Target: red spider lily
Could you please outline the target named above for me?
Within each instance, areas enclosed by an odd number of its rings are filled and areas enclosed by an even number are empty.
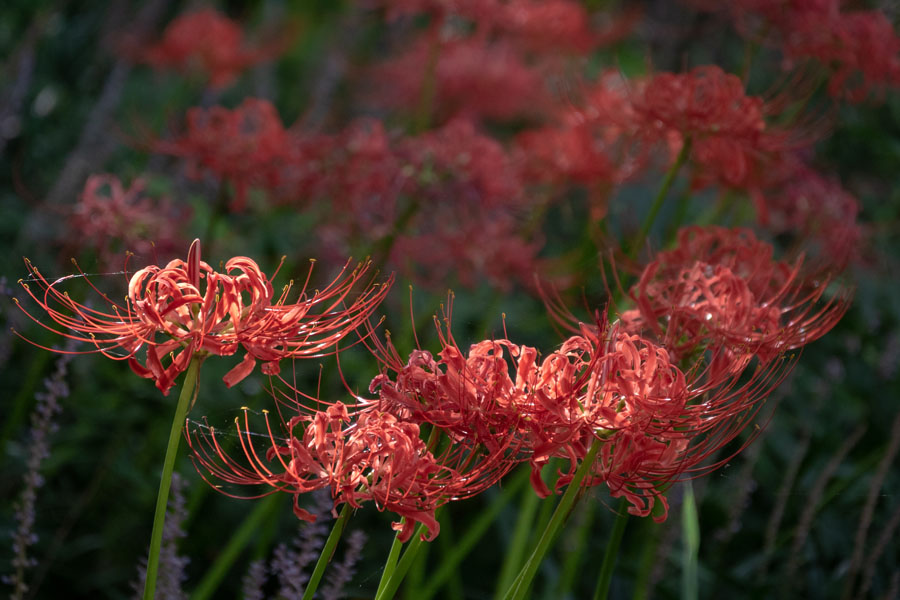
[[[728,362],[735,359],[730,352],[754,354],[766,362],[789,349],[797,348],[822,336],[836,324],[848,307],[849,291],[843,288],[832,298],[822,300],[830,281],[829,277],[806,282],[801,276],[801,259],[792,265],[773,260],[773,247],[760,241],[748,230],[713,227],[689,227],[679,231],[677,247],[660,253],[645,269],[630,293],[637,307],[622,314],[623,326],[632,331],[646,331],[653,334],[682,359],[698,348],[724,346]]]
[[[597,82],[584,89],[582,97],[574,106],[566,104],[555,117],[556,124],[520,134],[517,139],[520,160],[524,163],[526,174],[530,180],[560,186],[574,181],[591,189],[608,189],[635,176],[646,164],[647,152],[638,135],[638,119],[634,111],[628,83],[619,73],[609,72],[602,75]]]
[[[469,497],[487,488],[517,465],[531,450],[531,430],[535,425],[529,422],[528,407],[533,404],[532,391],[528,384],[537,353],[535,349],[514,344],[504,339],[483,341],[472,345],[467,354],[460,350],[450,330],[452,295],[444,316],[444,328],[434,319],[441,349],[436,356],[425,350],[413,350],[406,361],[402,359],[389,339],[384,344],[376,336],[367,336],[366,343],[382,365],[383,372],[371,381],[369,392],[379,394],[374,406],[411,422],[432,426],[444,436],[449,445],[440,462],[465,476],[466,484],[456,491],[457,497]]]
[[[547,357],[537,370],[528,372],[537,379],[528,382],[536,402],[530,407],[529,422],[537,423],[532,460],[532,484],[539,496],[551,493],[540,477],[540,469],[552,455],[568,460],[569,470],[561,473],[556,485],[557,491],[571,482],[577,468],[596,439],[602,439],[600,451],[583,485],[607,484],[614,497],[625,496],[630,503],[629,513],[644,516],[655,513],[654,519],[665,520],[667,507],[663,493],[671,481],[683,475],[696,476],[719,466],[723,461],[704,464],[712,455],[736,438],[757,414],[769,392],[782,381],[790,361],[775,361],[759,366],[747,377],[743,371],[713,380],[699,364],[686,371],[679,369],[668,351],[643,338],[600,322],[591,326],[581,324],[582,335],[570,337],[557,352]],[[654,511],[656,501],[662,502],[662,510]]]
[[[93,343],[102,354],[118,360],[126,359],[138,375],[155,380],[157,387],[166,395],[180,372],[186,370],[193,356],[232,355],[242,346],[248,354],[224,379],[227,385],[234,385],[252,372],[257,359],[265,362],[261,370],[268,374],[278,374],[280,359],[321,356],[336,352],[336,344],[362,324],[383,299],[392,279],[383,284],[370,284],[346,307],[348,296],[365,276],[369,265],[364,263],[347,274],[347,267],[326,287],[311,294],[307,293],[312,267],[300,292],[300,301],[288,303],[291,284],[276,298],[270,281],[254,261],[246,257],[234,257],[225,264],[225,273],[218,273],[200,259],[200,242],[196,239],[189,250],[187,261],[173,260],[164,267],[152,266],[137,271],[131,278],[125,305],[121,305],[100,293],[112,310],[106,314],[75,301],[59,287],[68,277],[49,282],[26,260],[30,273],[43,290],[37,295],[23,282],[26,291],[65,332],[43,325],[48,329],[71,339]],[[146,357],[143,363],[136,357],[141,347],[146,347]]]
[[[285,173],[294,162],[292,142],[274,106],[266,100],[247,98],[235,111],[217,106],[208,109],[196,107],[188,110],[186,119],[187,129],[183,136],[171,141],[159,141],[152,144],[155,151],[180,157],[186,160],[190,175],[199,178],[205,169],[218,177],[233,184],[236,193],[230,208],[235,211],[243,210],[248,189],[253,186],[275,188],[279,186]]]
[[[828,86],[829,93],[834,97],[845,98],[851,102],[860,102],[866,99],[872,90],[896,86],[900,81],[900,41],[892,24],[885,15],[877,11],[849,11],[836,16],[804,13],[798,14],[790,25],[789,34],[785,39],[784,53],[791,58],[814,58],[833,69]]]
[[[420,437],[420,425],[376,409],[357,412],[353,421],[346,406],[339,402],[313,415],[297,415],[281,425],[286,439],[274,436],[267,412],[268,447],[263,461],[255,448],[245,411],[245,429],[236,421],[244,457],[240,460],[232,459],[217,442],[215,429],[210,428],[208,432],[188,431],[188,438],[196,465],[202,474],[206,471],[216,480],[239,485],[267,485],[274,489],[263,494],[284,491],[295,495],[295,514],[303,520],[314,520],[313,516],[298,506],[300,494],[317,489],[330,488],[336,506],[345,503],[356,508],[371,500],[380,511],[388,510],[406,518],[405,522],[392,524],[400,540],[405,541],[410,538],[418,521],[428,527],[428,540],[432,540],[440,531],[433,511],[448,501],[471,496],[494,483],[497,477],[482,466],[472,468],[468,457],[453,446],[437,454]]]
[[[670,130],[697,138],[711,137],[725,137],[735,139],[753,139],[765,129],[762,99],[746,96],[743,82],[737,77],[726,73],[716,66],[702,66],[683,74],[661,73],[655,75],[646,82],[634,100],[634,109],[638,117],[642,119],[648,132],[656,128],[661,138]]]
[[[588,53],[603,40],[591,29],[589,16],[584,6],[569,0],[513,0],[503,5],[496,26],[501,32],[529,50],[540,52],[559,50],[582,54]]]
[[[759,216],[759,223],[774,233],[794,235],[803,242],[804,251],[824,263],[825,267],[835,270],[843,269],[858,253],[863,231],[857,220],[859,204],[856,198],[841,186],[840,182],[833,178],[824,177],[795,160],[786,162],[792,165],[773,177],[771,185],[757,193],[757,205],[764,207]]]
[[[502,40],[490,43],[479,37],[462,39],[436,40],[433,34],[427,34],[410,45],[406,52],[374,68],[372,72],[372,81],[376,83],[373,99],[380,105],[414,111],[419,108],[425,77],[433,78],[434,101],[433,112],[440,123],[455,117],[504,120],[539,115],[549,106],[549,97],[540,70],[530,65],[517,47]],[[391,81],[391,86],[384,86],[384,81]]]
[[[531,283],[540,240],[526,240],[522,232],[525,212],[530,208],[518,166],[499,143],[484,134],[469,120],[455,119],[438,129],[415,137],[399,138],[388,134],[381,123],[371,120],[355,122],[341,133],[322,142],[325,151],[315,160],[323,173],[306,188],[309,197],[327,202],[336,209],[325,215],[320,237],[332,255],[347,256],[356,240],[363,239],[399,271],[404,272],[428,287],[446,286],[448,278],[454,277],[468,287],[485,278],[496,287],[507,288],[518,282]]]
[[[729,9],[740,31],[753,38],[764,37],[764,41],[781,49],[787,59],[788,66],[810,59],[816,60],[831,71],[828,91],[834,98],[843,98],[851,102],[861,102],[875,92],[900,85],[900,41],[889,18],[880,11],[842,10],[839,2],[832,0],[808,2],[772,0],[742,0],[729,3],[698,3],[708,10]]]
[[[127,189],[116,176],[103,174],[88,177],[81,196],[71,212],[71,217],[68,221],[70,236],[77,239],[79,246],[86,244],[97,253],[100,263],[106,267],[111,267],[116,258],[120,258],[126,248],[140,256],[148,256],[157,252],[163,255],[170,255],[184,242],[171,223],[183,222],[190,217],[189,208],[173,206],[166,198],[154,199],[144,194],[145,182],[141,179],[135,179]]]
[[[789,105],[786,101],[792,92],[775,95],[769,100],[745,94],[743,82],[736,76],[726,73],[716,66],[702,66],[682,74],[660,73],[636,84],[632,95],[635,135],[645,143],[659,144],[668,149],[668,155],[673,158],[681,151],[686,140],[692,141],[688,158],[693,168],[692,187],[696,189],[715,183],[728,188],[744,190],[752,189],[759,178],[787,151],[809,143],[816,135],[815,122],[770,127],[765,118],[780,113]],[[800,82],[794,87],[803,88]]]
[[[250,47],[245,44],[243,33],[238,24],[212,9],[204,9],[196,12],[180,16],[168,26],[157,43],[144,50],[140,58],[145,62],[157,68],[175,68],[183,71],[198,70],[209,76],[210,85],[216,88],[224,87],[231,83],[243,70],[252,65],[272,58],[281,51],[283,41],[257,48]]]
[[[375,0],[375,4],[383,5],[387,11],[387,18],[391,20],[403,17],[421,14],[428,14],[437,19],[442,20],[449,16],[462,17],[480,23],[493,21],[501,9],[498,0]]]
[[[480,279],[485,278],[499,288],[509,288],[513,282],[530,283],[537,267],[536,255],[540,247],[540,240],[526,240],[521,233],[524,213],[532,206],[525,195],[520,171],[502,146],[479,131],[469,120],[452,120],[441,129],[404,141],[397,150],[413,168],[413,176],[406,180],[405,192],[420,208],[411,220],[409,228],[396,239],[390,258],[400,267],[412,262],[420,280],[433,285],[455,275],[463,285],[472,286]],[[429,251],[435,244],[444,249],[439,253]]]
[[[454,442],[483,447],[486,455],[517,456],[518,432],[523,425],[525,398],[531,392],[525,387],[526,373],[533,367],[536,351],[532,348],[518,346],[506,340],[485,341],[472,345],[467,355],[458,348],[449,330],[445,332],[436,322],[442,348],[437,359],[428,351],[414,350],[407,361],[403,361],[390,341],[384,345],[374,337],[374,344],[370,349],[380,361],[385,372],[371,380],[369,392],[378,394],[378,407],[413,422],[434,425]],[[517,361],[515,380],[510,374],[506,353]],[[516,463],[511,460],[506,460],[499,478]]]

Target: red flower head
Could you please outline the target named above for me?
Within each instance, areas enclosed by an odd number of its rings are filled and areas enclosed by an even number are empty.
[[[548,95],[539,71],[525,62],[525,58],[515,46],[501,41],[489,43],[480,38],[453,39],[436,41],[429,34],[411,45],[408,51],[375,68],[372,77],[377,86],[376,102],[394,108],[415,110],[419,105],[425,77],[434,77],[434,110],[438,121],[443,122],[456,116],[478,119],[509,119],[538,115],[547,105]],[[391,82],[388,86],[384,85],[385,80]]]
[[[449,277],[457,277],[463,285],[471,286],[482,277],[499,287],[509,287],[512,282],[532,282],[539,242],[527,240],[521,235],[522,215],[529,205],[523,191],[523,182],[515,163],[497,141],[483,134],[468,120],[456,119],[439,129],[405,141],[398,150],[412,171],[403,190],[420,208],[412,218],[407,232],[397,238],[390,257],[399,267],[412,263],[420,270],[419,277],[427,282],[445,285]],[[441,252],[431,251],[440,246]]]
[[[494,482],[475,488],[473,482],[481,476],[455,449],[449,449],[436,457],[421,438],[419,425],[387,412],[372,409],[359,412],[352,418],[344,404],[338,402],[323,411],[295,416],[280,426],[285,438],[275,437],[266,411],[268,442],[264,461],[256,450],[246,411],[244,429],[236,422],[244,456],[239,462],[231,458],[217,442],[215,429],[188,431],[188,437],[197,469],[223,482],[241,485],[267,485],[274,489],[268,492],[284,491],[295,495],[295,514],[302,519],[311,521],[315,518],[299,506],[300,494],[322,488],[330,488],[335,506],[345,503],[358,509],[363,502],[372,501],[380,511],[388,510],[406,518],[404,523],[393,523],[401,541],[409,540],[418,521],[427,526],[429,541],[439,533],[439,525],[433,513],[439,506],[451,500],[470,496]],[[469,467],[464,475],[452,465],[456,461],[456,466]]]
[[[656,129],[658,137],[665,137],[669,130],[697,138],[720,137],[747,139],[755,138],[765,128],[762,99],[745,95],[743,82],[737,77],[726,73],[716,66],[702,66],[683,74],[661,73],[655,75],[646,82],[634,102],[634,111],[643,121],[649,133]]]
[[[111,267],[116,260],[120,260],[126,249],[140,256],[148,256],[157,253],[170,256],[177,247],[181,247],[183,241],[173,223],[183,222],[189,218],[189,209],[172,205],[166,198],[154,199],[144,194],[145,181],[136,178],[127,189],[115,175],[93,175],[88,178],[78,202],[73,208],[68,224],[71,238],[76,238],[80,248],[85,245],[95,251],[104,268]],[[71,239],[70,244],[74,244],[76,240]]]
[[[264,360],[263,373],[278,374],[280,359],[321,356],[336,352],[335,345],[363,323],[382,300],[390,284],[371,284],[358,294],[348,307],[345,303],[351,291],[367,272],[368,264],[359,266],[348,274],[345,268],[334,282],[309,296],[307,290],[312,266],[296,303],[287,302],[292,285],[287,285],[277,298],[269,280],[253,260],[246,257],[234,257],[225,264],[225,273],[218,273],[200,259],[200,243],[196,240],[191,246],[187,261],[173,260],[164,267],[152,266],[137,271],[131,278],[125,305],[120,305],[101,292],[102,298],[110,304],[111,312],[104,313],[77,302],[58,288],[68,277],[50,283],[26,260],[30,273],[43,290],[40,294],[33,293],[27,283],[21,283],[28,293],[64,331],[50,330],[75,340],[93,343],[102,354],[118,360],[126,359],[137,374],[155,380],[157,386],[165,395],[194,356],[234,354],[241,346],[248,352],[243,360],[223,378],[228,386],[234,385],[251,372],[257,360]],[[142,363],[136,355],[146,346],[146,358]]]
[[[153,146],[155,151],[180,157],[186,159],[190,175],[199,178],[206,169],[223,180],[231,182],[235,189],[235,197],[231,207],[235,212],[243,209],[248,189],[252,186],[275,188],[279,185],[286,168],[292,162],[292,143],[274,106],[266,100],[248,98],[235,111],[220,107],[189,109],[187,113],[187,130],[184,135],[171,141],[158,141]]]
[[[839,0],[743,0],[727,3],[692,0],[706,10],[721,10],[724,6],[730,11],[740,32],[756,40],[762,37],[771,45],[780,48],[787,59],[786,64],[792,68],[796,63],[810,59],[816,60],[832,72],[827,89],[833,97],[855,102],[863,102],[872,92],[883,93],[884,89],[900,85],[900,41],[889,18],[880,11],[842,10]]]
[[[430,424],[437,427],[455,442],[475,446],[482,446],[487,454],[500,454],[508,459],[517,453],[516,439],[523,417],[521,406],[528,391],[524,385],[526,371],[533,368],[536,352],[533,348],[521,347],[506,340],[485,341],[472,345],[467,355],[460,350],[449,332],[445,333],[436,322],[442,348],[436,359],[429,351],[415,350],[404,363],[389,340],[385,345],[376,340],[373,350],[386,371],[373,379],[370,386],[370,393],[378,393],[378,407],[413,422]],[[518,374],[510,375],[510,359],[514,360]],[[514,466],[515,462],[507,460],[503,472]]]
[[[227,86],[247,67],[271,58],[280,51],[282,42],[262,49],[245,46],[242,29],[238,24],[212,9],[206,9],[180,16],[167,27],[160,41],[144,50],[141,60],[157,68],[175,68],[183,71],[198,70],[207,75],[211,86],[218,88]]]
[[[630,293],[637,307],[622,314],[623,325],[629,330],[651,333],[661,340],[680,358],[685,358],[698,348],[721,349],[713,352],[729,362],[739,356],[757,355],[763,362],[819,338],[834,326],[848,307],[848,290],[842,289],[831,299],[823,300],[829,279],[814,280],[808,283],[800,277],[800,260],[793,265],[773,260],[772,246],[756,239],[751,231],[716,227],[691,227],[680,230],[677,247],[661,253],[645,269]],[[740,360],[732,366],[744,368]]]
[[[636,175],[646,163],[646,154],[640,136],[640,121],[633,107],[632,94],[627,81],[618,73],[606,72],[595,83],[583,90],[583,96],[575,106],[565,105],[556,117],[557,124],[521,134],[517,140],[520,156],[526,167],[526,173],[530,179],[556,186],[573,181],[593,189],[608,189]],[[605,198],[601,199],[604,206],[600,211],[599,218],[605,213]]]
[[[467,354],[459,349],[450,331],[450,310],[445,314],[446,330],[434,319],[442,350],[435,356],[424,350],[414,350],[404,362],[389,339],[385,345],[372,335],[370,349],[382,364],[383,373],[372,380],[369,391],[378,394],[377,407],[410,422],[430,425],[446,437],[450,445],[439,461],[465,476],[465,485],[456,490],[458,497],[470,497],[489,487],[520,462],[523,454],[530,452],[526,409],[533,401],[529,399],[531,391],[525,382],[534,379],[528,375],[534,368],[536,349],[516,345],[506,340],[486,340],[472,345]]]
[[[614,497],[624,496],[630,503],[629,513],[665,520],[667,507],[663,494],[669,483],[684,474],[694,475],[714,469],[719,463],[701,466],[706,459],[737,436],[755,416],[769,392],[781,381],[789,362],[775,361],[759,366],[749,376],[741,371],[713,381],[699,364],[683,371],[666,349],[646,339],[623,330],[619,324],[609,326],[602,322],[595,325],[580,325],[581,334],[569,338],[558,351],[547,357],[529,376],[535,378],[527,382],[533,392],[528,422],[535,423],[532,462],[532,484],[539,496],[551,493],[540,478],[540,470],[552,455],[569,461],[569,468],[557,479],[557,490],[569,484],[597,438],[601,440],[600,452],[582,485],[591,486],[606,483]],[[663,510],[653,510],[658,500]]]
[[[495,25],[504,34],[526,48],[538,52],[557,51],[561,50],[581,54],[589,53],[602,39],[591,30],[589,16],[583,4],[569,0],[513,0],[504,4]]]
[[[859,204],[856,198],[840,185],[837,179],[824,177],[795,160],[786,162],[793,163],[778,180],[758,194],[758,202],[762,207],[759,218],[760,224],[775,233],[794,235],[801,241],[806,252],[824,267],[837,271],[843,269],[858,253],[863,231],[857,220]]]

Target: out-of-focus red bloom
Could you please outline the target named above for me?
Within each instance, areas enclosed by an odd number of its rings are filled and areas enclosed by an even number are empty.
[[[231,208],[236,211],[243,210],[249,186],[276,188],[282,183],[282,178],[292,161],[292,145],[290,137],[284,128],[275,108],[267,100],[248,98],[237,109],[231,110],[218,106],[207,109],[197,107],[188,110],[186,120],[187,130],[182,136],[170,141],[160,140],[152,145],[155,151],[180,157],[186,160],[190,175],[199,178],[205,169],[221,179],[232,183],[236,192]]]
[[[205,9],[180,16],[167,27],[159,41],[144,50],[139,58],[156,68],[173,68],[185,71],[197,70],[208,76],[211,86],[218,88],[227,86],[247,67],[272,58],[281,51],[281,43],[256,48],[248,46],[245,42],[243,32],[238,24],[212,9]]]
[[[130,280],[125,305],[120,305],[101,292],[101,296],[110,306],[109,312],[103,312],[77,302],[59,288],[70,276],[49,283],[27,260],[29,271],[42,290],[36,294],[25,281],[22,286],[63,331],[57,330],[32,317],[46,328],[70,339],[92,343],[104,355],[117,360],[127,360],[137,375],[153,379],[164,394],[168,393],[177,377],[195,356],[234,354],[242,346],[246,352],[245,358],[223,378],[227,385],[234,385],[251,373],[258,359],[264,361],[262,372],[273,375],[279,372],[280,359],[322,356],[335,352],[336,344],[359,327],[381,302],[391,282],[369,284],[349,301],[350,294],[366,276],[369,264],[361,265],[347,274],[346,268],[331,284],[309,295],[307,289],[312,273],[312,266],[296,302],[288,302],[291,284],[277,297],[268,278],[253,260],[246,257],[234,257],[225,264],[225,273],[218,273],[200,259],[200,243],[195,240],[186,260],[173,260],[164,267],[152,266],[137,271]],[[146,347],[146,358],[141,363],[137,352]]]
[[[462,17],[480,23],[494,21],[501,10],[501,3],[497,0],[371,0],[372,4],[385,6],[387,13],[387,18],[391,20],[403,17],[425,14],[431,15],[434,19],[444,19],[448,17]]]
[[[849,290],[841,289],[832,297],[824,299],[830,278],[824,277],[807,282],[801,275],[801,260],[792,265],[774,260],[772,246],[759,240],[748,230],[713,227],[688,227],[679,231],[677,247],[660,253],[646,267],[630,293],[637,307],[622,314],[623,325],[627,330],[654,335],[680,358],[686,357],[699,348],[710,348],[715,355],[731,365],[728,369],[744,368],[739,356],[755,355],[766,362],[788,350],[804,345],[822,336],[836,324],[848,306]]]
[[[568,0],[512,0],[503,5],[496,26],[503,34],[531,51],[542,52],[563,50],[578,53],[586,53],[593,49],[601,40],[591,29],[589,15],[582,4]]]
[[[585,90],[575,108],[568,106],[558,115],[556,125],[521,134],[516,142],[530,179],[552,183],[574,181],[593,190],[608,189],[640,174],[654,155],[662,154],[667,161],[674,159],[688,138],[692,144],[688,158],[694,170],[694,187],[700,187],[714,183],[746,189],[761,169],[761,164],[770,154],[787,146],[790,138],[787,134],[766,127],[765,117],[769,108],[761,98],[746,95],[741,80],[715,66],[704,66],[683,74],[659,73],[642,80],[626,81],[618,73],[607,73]]]
[[[692,187],[699,188],[715,183],[728,188],[744,190],[752,189],[758,178],[774,161],[773,157],[798,146],[805,137],[802,127],[794,131],[784,127],[768,127],[765,117],[779,111],[779,101],[766,102],[760,97],[746,95],[742,81],[734,75],[726,73],[716,66],[702,66],[682,74],[660,73],[634,85],[632,96],[636,133],[646,143],[658,145],[668,149],[669,161],[679,153],[688,138],[692,144],[687,158],[692,168]]]
[[[581,3],[571,0],[385,0],[377,3],[385,5],[388,10],[388,19],[421,14],[429,14],[436,24],[451,24],[451,18],[470,20],[478,37],[490,36],[511,43],[535,55],[551,55],[555,53],[585,54],[598,46],[612,43],[627,34],[632,28],[639,13],[633,10],[621,15],[605,15],[606,21],[601,28],[592,23],[592,17]]]
[[[88,178],[78,202],[72,210],[68,224],[71,237],[77,237],[79,245],[88,247],[95,251],[101,264],[106,268],[110,268],[116,260],[121,261],[126,251],[130,251],[140,256],[148,256],[158,253],[168,256],[183,244],[178,225],[190,217],[188,208],[174,206],[167,198],[154,199],[144,194],[145,185],[143,179],[135,179],[127,189],[115,175],[93,175]]]
[[[521,233],[523,218],[530,208],[516,164],[497,141],[483,134],[468,120],[455,120],[440,129],[406,141],[398,150],[413,169],[404,192],[418,207],[406,231],[401,231],[394,244],[390,259],[401,269],[409,271],[408,264],[424,282],[444,282],[455,276],[463,285],[472,286],[481,278],[486,278],[495,286],[507,288],[514,282],[529,284],[537,267],[535,258],[541,243],[537,239],[526,240]]]
[[[421,108],[424,85],[433,86],[433,102],[432,111],[439,123],[456,116],[505,120],[539,115],[548,105],[549,97],[539,70],[529,65],[517,47],[503,41],[489,42],[479,37],[460,39],[440,40],[429,34],[410,44],[407,51],[374,68],[371,77],[377,87],[373,98],[380,104],[414,113]]]
[[[784,172],[784,179],[772,182],[768,189],[758,193],[757,204],[762,206],[759,217],[760,224],[776,234],[787,234],[795,236],[803,243],[804,251],[824,268],[840,270],[857,255],[862,234],[857,218],[859,207],[857,199],[840,185],[836,179],[827,178],[802,165],[797,165]]]
[[[558,185],[573,181],[589,187],[614,186],[636,175],[644,165],[647,152],[638,144],[639,120],[633,108],[632,92],[627,81],[618,73],[609,72],[602,75],[598,81],[584,90],[581,98],[575,105],[567,104],[556,115],[554,125],[520,134],[516,140],[520,159],[524,163],[527,176],[533,181]]]
[[[390,264],[427,286],[445,286],[451,277],[468,286],[486,278],[497,287],[509,287],[514,281],[531,285],[540,240],[527,240],[522,232],[524,218],[530,208],[518,166],[497,141],[481,133],[470,120],[456,119],[436,130],[409,139],[388,135],[378,121],[359,121],[324,143],[330,149],[316,161],[323,173],[309,188],[310,200],[328,203],[334,209],[323,215],[319,238],[332,255],[345,256],[362,241],[381,250]]]
[[[890,21],[880,11],[851,11],[836,15],[809,12],[805,11],[794,15],[785,36],[784,53],[790,58],[814,58],[833,69],[827,89],[832,96],[845,98],[851,102],[861,102],[875,89],[882,89],[900,84],[900,41]]]
[[[783,1],[779,0],[743,0],[727,3],[692,0],[694,4],[705,10],[720,11],[724,9],[729,11],[739,31],[752,38],[763,37],[766,42],[781,49],[789,67],[812,58],[832,71],[827,90],[833,97],[846,99],[851,102],[861,102],[872,94],[900,84],[900,41],[889,19],[881,11],[842,10],[838,0]]]
[[[665,137],[670,130],[695,138],[722,137],[754,140],[765,128],[762,99],[746,95],[743,84],[738,77],[726,73],[716,66],[702,66],[683,74],[659,73],[649,79],[635,98],[634,109],[649,134],[655,130],[659,138]]]

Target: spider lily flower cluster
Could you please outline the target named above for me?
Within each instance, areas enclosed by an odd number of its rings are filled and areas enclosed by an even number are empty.
[[[127,361],[137,375],[154,380],[157,388],[166,395],[194,357],[234,355],[241,347],[246,353],[242,361],[225,375],[224,381],[229,388],[247,377],[261,360],[263,374],[278,375],[281,359],[325,356],[334,352],[337,344],[366,321],[385,296],[392,282],[366,282],[370,265],[366,262],[350,270],[349,262],[332,283],[311,293],[308,289],[313,269],[311,265],[296,302],[290,302],[293,280],[277,297],[269,278],[252,259],[240,256],[227,260],[222,274],[201,259],[200,241],[193,241],[186,260],[175,259],[163,267],[153,265],[136,271],[130,280],[124,306],[97,290],[110,307],[107,313],[75,301],[61,286],[67,277],[50,282],[26,259],[27,270],[40,289],[37,293],[24,281],[20,284],[62,330],[57,330],[32,316],[41,326],[73,340],[92,343],[106,357]]]
[[[552,493],[541,476],[551,457],[567,463],[556,483],[557,492],[570,483],[595,440],[601,440],[601,450],[582,485],[607,484],[613,496],[627,498],[631,514],[666,519],[665,491],[672,480],[709,471],[725,460],[711,458],[740,435],[794,363],[787,352],[823,335],[843,315],[849,297],[844,290],[826,299],[826,280],[807,286],[800,277],[800,266],[772,260],[772,248],[744,230],[687,228],[680,232],[678,246],[657,256],[630,292],[635,305],[612,324],[600,317],[593,323],[572,325],[574,334],[543,359],[537,349],[504,339],[483,340],[462,351],[450,331],[451,304],[442,324],[435,318],[440,347],[437,353],[417,348],[404,359],[388,337],[383,341],[370,330],[364,342],[382,366],[368,388],[373,397],[329,404],[278,400],[280,423],[272,424],[272,413],[266,412],[265,448],[260,448],[247,411],[235,424],[242,451],[234,458],[220,445],[215,428],[194,428],[186,432],[199,470],[226,484],[271,487],[264,494],[282,491],[295,495],[295,513],[304,520],[311,517],[299,504],[301,493],[329,488],[335,503],[359,507],[365,500],[405,518],[393,525],[403,542],[412,535],[416,521],[427,526],[429,540],[440,532],[434,511],[445,503],[481,493],[522,462],[531,464],[533,490],[543,497]],[[557,300],[549,307],[561,318],[572,315]]]

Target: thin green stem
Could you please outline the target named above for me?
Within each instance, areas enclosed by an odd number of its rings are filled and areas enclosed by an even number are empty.
[[[682,509],[682,600],[696,600],[698,596],[698,555],[700,540],[699,522],[696,503],[692,488],[691,481],[687,480],[684,484],[685,488]]]
[[[302,596],[302,600],[312,600],[327,566],[333,556],[334,552],[351,513],[351,508],[349,504],[345,503],[338,518],[335,523],[329,536],[326,541],[316,565]]]
[[[212,597],[242,551],[246,547],[253,535],[258,532],[265,517],[272,513],[279,503],[281,495],[273,494],[258,502],[252,511],[246,518],[219,554],[213,564],[206,573],[191,596],[191,600],[205,600]]]
[[[513,582],[521,565],[522,558],[526,549],[529,536],[535,523],[535,516],[541,499],[531,490],[526,488],[524,492],[525,497],[521,505],[512,537],[505,553],[504,560],[501,570],[495,595],[495,600],[501,600],[504,592]]]
[[[628,513],[627,511],[628,503],[627,499],[623,497],[620,501],[618,508],[617,515],[606,549],[601,567],[600,574],[593,598],[596,600],[604,600],[608,597],[609,589],[614,569],[620,546],[628,520]]]
[[[403,595],[404,600],[420,600],[419,592],[422,588],[425,579],[428,562],[428,556],[432,548],[431,543],[423,546],[416,559],[412,564],[406,577],[407,585]],[[440,540],[444,540],[447,531],[442,522]]]
[[[445,517],[441,525],[441,534],[437,539],[441,553],[441,570],[447,564],[454,561],[458,553],[456,539],[449,513],[445,511]],[[462,580],[456,563],[445,578],[447,582],[445,597],[449,600],[464,600],[465,596]],[[432,583],[428,587],[436,590],[438,586]],[[422,589],[411,584],[413,590]],[[419,597],[423,600],[427,597],[423,594]],[[472,528],[467,529],[468,536]],[[425,562],[420,560],[417,565]]]
[[[569,530],[562,543],[564,548],[564,559],[555,597],[570,597],[572,590],[576,585],[580,566],[584,557],[584,550],[592,528],[592,524],[597,503],[593,502],[586,502],[576,507],[575,522]]]
[[[398,559],[403,543],[399,541],[399,532],[395,536],[387,558],[380,582],[376,592],[376,598],[380,596],[384,588],[396,569]],[[405,518],[400,522],[405,522]]]
[[[644,532],[640,536],[643,546],[637,575],[635,578],[635,585],[631,600],[647,600],[649,597],[651,573],[655,565],[656,556],[660,541],[660,525],[651,520],[644,520]]]
[[[416,597],[421,600],[427,600],[436,594],[441,587],[457,570],[462,561],[480,541],[494,522],[501,511],[522,488],[527,484],[529,473],[528,469],[522,469],[503,490],[500,494],[495,496],[485,510],[480,511],[478,518],[467,528],[465,535],[454,543],[452,552],[447,553],[443,558],[438,569],[432,574],[427,585],[422,591],[418,592]]]
[[[406,574],[416,559],[423,543],[422,536],[425,531],[425,526],[420,524],[416,529],[410,542],[389,578],[382,589],[376,595],[375,600],[385,600],[394,598],[398,589]]]
[[[157,499],[148,560],[143,597],[144,600],[153,600],[154,597],[165,516],[173,471],[186,417],[196,393],[199,367],[201,359],[194,357],[188,366],[173,420],[167,447]]]
[[[650,231],[670,189],[680,169],[686,161],[690,153],[692,141],[688,135],[684,140],[681,150],[677,156],[675,161],[666,174],[647,215],[636,238],[632,243],[629,254],[630,258],[636,258]]]
[[[505,600],[520,600],[525,597],[540,564],[565,522],[580,490],[582,481],[592,466],[604,440],[596,439],[591,446],[568,486],[533,552],[524,566],[519,576],[504,596]]]
[[[430,124],[436,92],[436,71],[440,50],[439,30],[436,26],[432,31],[425,70],[423,77],[418,106],[414,118],[413,128],[415,133],[421,133],[427,130]]]

